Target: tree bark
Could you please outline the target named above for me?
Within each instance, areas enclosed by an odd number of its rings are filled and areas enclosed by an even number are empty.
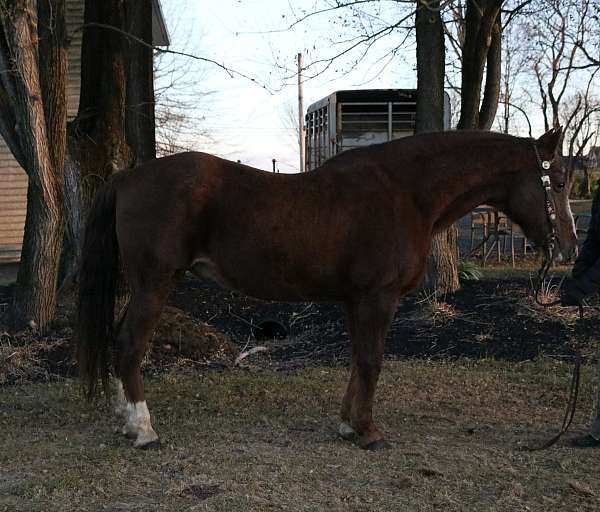
[[[66,121],[66,38],[64,14],[64,0],[51,0],[39,3],[39,10],[36,14],[36,2],[31,0],[18,0],[3,8],[2,17],[3,38],[10,55],[4,55],[7,62],[12,61],[11,77],[5,77],[3,95],[14,94],[12,106],[13,118],[17,122],[14,127],[13,144],[18,144],[15,155],[29,176],[28,199],[24,241],[13,306],[13,320],[18,327],[24,324],[43,332],[55,315],[57,277],[62,235],[63,195],[62,164],[65,148],[64,134],[49,135],[50,131],[61,128]]]
[[[111,174],[119,170],[131,167],[135,161],[126,136],[126,102],[128,85],[128,42],[125,35],[114,30],[94,24],[108,25],[123,31],[127,30],[126,2],[122,0],[85,0],[84,27],[82,42],[80,100],[77,116],[68,126],[68,142],[69,154],[65,170],[66,178],[66,200],[68,207],[61,265],[61,283],[67,285],[75,281],[78,267],[85,219],[95,193]],[[151,17],[147,17],[146,24],[151,24]]]
[[[430,254],[427,261],[427,271],[424,283],[423,288],[439,297],[442,297],[459,289],[460,285],[458,273],[458,230],[455,224],[449,228],[435,235],[432,239],[430,247]]]
[[[430,10],[417,0],[416,22],[417,64],[417,90],[416,113],[416,133],[443,131],[444,101],[445,53],[444,37],[442,21],[439,11]],[[432,9],[439,8],[439,1],[431,4]]]
[[[457,129],[477,129],[479,126],[481,90],[485,65],[493,39],[493,33],[503,0],[472,0],[467,3],[465,19],[465,37],[463,49],[461,88],[461,114]],[[488,103],[488,110],[483,124],[489,122],[494,101],[497,109],[498,99],[496,96],[495,101],[491,98],[483,101]],[[499,92],[499,86],[493,87],[494,83],[490,80],[489,87],[486,91],[497,96]],[[492,73],[496,71],[496,64],[492,62]],[[499,40],[498,45],[494,50],[500,51]],[[492,110],[495,116],[496,108]]]
[[[67,189],[68,213],[61,274],[67,284],[74,281],[79,264],[83,230],[87,213],[98,187],[113,173],[139,164],[156,157],[153,76],[153,53],[150,46],[144,45],[127,36],[128,33],[150,45],[152,41],[152,3],[145,0],[102,0],[86,0],[84,20],[85,26],[82,43],[82,65],[80,103],[77,116],[69,125],[69,156],[65,170]]]
[[[499,11],[496,17],[492,30],[491,37],[491,42],[489,47],[487,56],[485,88],[478,121],[478,128],[484,130],[491,130],[497,112],[499,101],[501,76],[502,56],[502,34],[501,15]]]
[[[430,9],[423,3],[417,0],[416,29],[417,51],[417,94],[416,117],[416,133],[443,131],[444,99],[445,53],[443,27],[439,9],[439,2],[429,3]],[[433,236],[431,244],[424,287],[439,296],[455,291],[459,288],[457,239],[455,226]]]
[[[133,153],[136,166],[148,160],[156,158],[155,135],[155,122],[153,64],[152,35],[152,3],[145,0],[129,0],[126,5],[127,32],[144,41],[148,47],[132,39],[127,39],[127,64],[126,113],[125,117],[127,142]]]
[[[66,91],[68,68],[65,0],[38,0],[39,67],[40,81],[42,92],[49,152],[52,165],[59,175],[64,164],[66,149],[67,104]]]
[[[82,173],[83,189],[83,205],[89,204],[96,190],[102,182],[115,171],[131,166],[132,160],[131,150],[127,144],[125,134],[125,123],[127,76],[127,42],[124,35],[93,23],[113,26],[124,31],[126,24],[125,2],[121,0],[104,0],[100,2],[93,0],[85,0],[84,27],[82,42],[80,100],[78,112],[70,127],[70,134],[77,142],[73,157],[78,163]]]

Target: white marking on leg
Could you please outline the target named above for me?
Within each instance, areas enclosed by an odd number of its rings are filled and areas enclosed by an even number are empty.
[[[355,437],[356,433],[352,426],[345,422],[341,422],[338,428],[338,432],[341,437],[345,439],[351,439]]]
[[[124,391],[123,385],[121,380],[114,378],[112,381],[114,393],[113,398],[114,413],[120,418],[127,420],[128,416],[127,409],[127,404]]]
[[[123,429],[123,434],[131,438],[135,438],[134,447],[142,447],[158,440],[158,436],[152,427],[149,412],[146,401],[133,403],[127,401],[127,421]]]

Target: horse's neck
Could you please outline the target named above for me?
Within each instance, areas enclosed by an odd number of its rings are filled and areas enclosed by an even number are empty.
[[[418,201],[425,214],[429,215],[434,231],[448,226],[481,204],[489,204],[499,207],[503,205],[511,166],[508,160],[513,152],[509,150],[501,152],[496,149],[493,154],[486,150],[486,141],[477,141],[481,144],[471,144],[465,143],[462,149],[459,144],[450,157],[447,150],[431,152],[428,164],[424,169],[415,169],[413,178],[423,185],[418,188]]]

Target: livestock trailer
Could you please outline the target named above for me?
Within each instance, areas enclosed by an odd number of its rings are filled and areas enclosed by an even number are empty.
[[[329,158],[348,149],[389,141],[414,134],[416,113],[416,89],[372,89],[370,90],[344,90],[335,92],[309,106],[306,116],[305,170],[310,171],[321,165]],[[450,129],[450,105],[449,96],[444,94],[444,129]]]

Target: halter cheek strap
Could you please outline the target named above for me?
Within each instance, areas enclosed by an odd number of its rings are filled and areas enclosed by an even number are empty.
[[[548,246],[550,259],[551,261],[557,236],[556,231],[556,212],[551,192],[551,181],[548,172],[551,166],[551,162],[547,160],[542,160],[537,147],[534,143],[533,146],[536,157],[542,185],[545,195],[545,207],[547,218],[551,228],[551,232],[548,237]]]
[[[543,303],[539,297],[542,285],[552,264],[557,237],[556,228],[556,212],[551,192],[551,181],[548,172],[551,166],[551,162],[546,160],[542,160],[540,156],[539,151],[535,143],[533,145],[537,161],[541,182],[545,195],[545,209],[547,218],[551,228],[551,231],[547,237],[546,246],[548,255],[546,260],[542,265],[538,273],[538,281],[535,287],[535,299],[537,303],[543,306],[552,306],[561,302],[557,301],[547,304]]]

